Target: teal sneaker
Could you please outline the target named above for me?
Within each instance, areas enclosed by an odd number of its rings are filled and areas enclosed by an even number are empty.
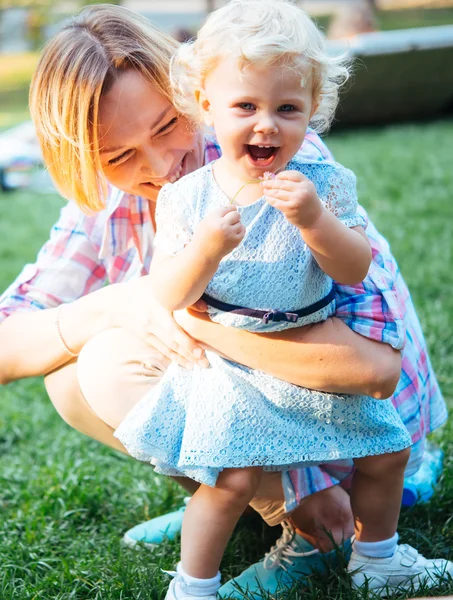
[[[244,600],[244,598],[253,598],[257,600],[268,594],[272,596],[279,592],[283,593],[297,582],[302,585],[307,576],[314,572],[321,573],[327,572],[328,568],[335,567],[337,561],[338,549],[325,554],[321,553],[294,531],[293,527],[288,523],[284,521],[282,535],[271,549],[260,562],[253,564],[239,575],[226,583],[219,590],[218,595],[223,598],[234,598]]]
[[[185,505],[173,512],[168,513],[139,524],[135,526],[126,532],[123,537],[124,544],[130,547],[134,547],[139,543],[149,549],[153,549],[164,541],[164,539],[173,540],[179,535],[181,531],[184,512],[189,499],[185,499]]]

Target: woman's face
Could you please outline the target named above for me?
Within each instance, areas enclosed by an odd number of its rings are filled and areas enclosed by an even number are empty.
[[[186,119],[180,116],[170,102],[154,89],[153,85],[143,79],[141,75],[133,70],[128,70],[117,79],[109,91],[101,98],[99,110],[99,133],[100,155],[104,174],[109,182],[123,191],[155,201],[161,187],[202,166],[203,162],[203,142],[201,134],[195,132]]]

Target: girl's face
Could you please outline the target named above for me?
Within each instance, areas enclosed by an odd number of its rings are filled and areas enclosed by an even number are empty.
[[[186,120],[180,116],[170,102],[154,89],[153,85],[143,79],[139,73],[131,69],[123,73],[107,93],[101,98],[99,110],[99,133],[100,155],[104,174],[109,182],[125,192],[155,200],[160,189],[165,183],[173,182],[203,165],[203,140],[201,134],[194,131]]]
[[[296,153],[302,144],[309,121],[317,106],[312,97],[311,77],[307,78],[306,85],[302,87],[300,71],[280,64],[269,66],[251,64],[241,71],[235,59],[223,59],[207,77],[204,90],[200,94],[199,103],[206,122],[214,126],[217,138],[222,150],[222,160],[230,172],[240,179],[246,181],[260,177],[267,171],[276,172],[283,170]]]

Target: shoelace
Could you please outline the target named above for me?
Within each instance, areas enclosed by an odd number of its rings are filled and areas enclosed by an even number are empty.
[[[263,562],[263,567],[268,570],[279,567],[286,571],[290,567],[294,565],[294,558],[311,556],[320,552],[317,548],[306,552],[301,552],[297,550],[298,546],[295,536],[296,534],[294,529],[290,523],[285,520],[282,524],[283,531],[282,535],[268,553],[266,553]]]

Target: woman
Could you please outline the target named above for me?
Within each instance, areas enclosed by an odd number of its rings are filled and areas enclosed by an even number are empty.
[[[0,383],[35,375],[46,375],[46,387],[58,412],[70,425],[101,442],[124,451],[112,432],[131,408],[155,382],[170,359],[188,367],[195,361],[206,366],[202,348],[207,346],[236,361],[304,387],[342,393],[360,393],[383,399],[393,392],[400,376],[401,354],[405,326],[410,334],[403,353],[404,376],[392,397],[414,440],[412,467],[418,466],[426,434],[446,420],[445,407],[427,356],[424,341],[410,299],[385,240],[369,225],[367,230],[375,255],[374,269],[363,285],[352,288],[337,285],[337,317],[315,326],[260,336],[217,326],[201,313],[181,312],[174,319],[153,300],[152,283],[146,275],[151,260],[155,202],[161,186],[219,156],[215,142],[208,142],[176,113],[169,97],[168,68],[176,43],[136,15],[120,7],[102,6],[87,8],[50,41],[41,58],[31,89],[31,108],[47,166],[62,194],[71,199],[34,264],[27,266],[0,300]],[[250,585],[258,576],[270,592],[287,581],[282,576],[300,577],[321,561],[313,546],[328,553],[332,543],[324,532],[329,530],[338,544],[353,531],[348,495],[336,484],[335,471],[317,468],[281,476],[268,474],[252,505],[272,525],[290,516],[296,532],[287,524],[270,562],[257,563],[240,583]],[[331,155],[313,131],[306,138],[303,149],[309,157],[322,161]],[[289,552],[293,565],[288,572],[279,565]],[[128,538],[149,540],[146,527]],[[185,488],[193,490],[193,482],[183,481]],[[405,325],[399,314],[406,314]]]

